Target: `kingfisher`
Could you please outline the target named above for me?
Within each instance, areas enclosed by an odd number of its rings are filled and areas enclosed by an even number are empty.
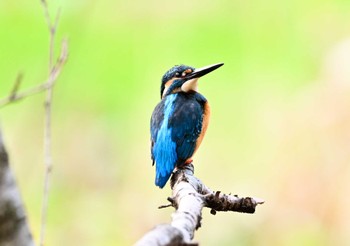
[[[151,137],[151,151],[152,165],[156,164],[156,170],[155,185],[163,189],[175,168],[192,163],[192,158],[202,141],[208,126],[210,115],[210,108],[207,100],[203,95],[198,92],[198,79],[207,74],[222,66],[223,62],[196,69],[193,67],[185,65],[177,65],[168,70],[162,77],[160,92],[161,100],[155,108],[152,114],[150,127]]]

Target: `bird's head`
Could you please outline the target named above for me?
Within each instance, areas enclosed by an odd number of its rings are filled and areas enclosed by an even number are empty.
[[[170,94],[180,92],[184,92],[197,91],[198,84],[197,83],[199,78],[207,74],[223,65],[223,63],[216,64],[210,65],[202,68],[196,69],[190,66],[184,65],[177,65],[168,70],[163,76],[161,86],[161,98],[162,98]]]

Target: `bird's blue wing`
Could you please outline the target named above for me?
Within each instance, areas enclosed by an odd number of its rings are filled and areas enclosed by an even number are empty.
[[[155,157],[153,151],[154,145],[157,139],[158,133],[161,127],[161,125],[164,119],[164,100],[162,100],[156,107],[153,112],[152,115],[150,124],[151,142],[151,151],[152,165],[154,165],[155,159]]]
[[[196,143],[202,129],[203,117],[203,105],[206,100],[204,97],[199,94],[178,93],[169,95],[162,100],[157,106],[152,114],[151,123],[151,135],[152,145],[151,149],[153,164],[155,161],[156,167],[156,177],[155,184],[160,187],[163,188],[177,164],[183,164],[186,160],[192,156],[196,148]]]
[[[174,108],[174,111],[172,115],[169,120],[169,126],[172,130],[172,139],[176,144],[177,160],[177,164],[181,164],[193,155],[196,147],[196,142],[200,134],[202,129],[203,117],[203,105],[193,94],[189,94],[179,93],[178,99]]]
[[[172,139],[172,128],[169,127],[169,120],[173,112],[174,106],[174,102],[176,98],[176,94],[172,94],[163,99],[157,106],[154,111],[152,115],[151,122],[151,133],[152,145],[151,150],[153,163],[156,163],[156,177],[155,184],[161,188],[165,185],[174,169],[177,162],[176,143]]]

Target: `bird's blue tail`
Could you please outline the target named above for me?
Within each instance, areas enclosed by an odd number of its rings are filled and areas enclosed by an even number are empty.
[[[169,179],[175,167],[177,158],[176,150],[176,146],[174,142],[168,141],[163,145],[161,149],[158,149],[158,145],[155,149],[156,176],[155,182],[156,186],[163,188]]]
[[[156,174],[155,185],[161,188],[163,188],[169,179],[171,175],[172,172],[166,173],[165,173],[164,177],[160,172],[156,172]]]

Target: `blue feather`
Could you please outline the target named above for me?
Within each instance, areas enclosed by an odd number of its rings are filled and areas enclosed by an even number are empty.
[[[155,139],[154,145],[152,149],[152,155],[154,158],[156,165],[156,177],[155,184],[161,188],[163,188],[170,177],[171,174],[175,167],[177,161],[176,144],[172,139],[172,128],[169,128],[169,119],[173,112],[174,108],[173,102],[175,101],[177,96],[176,94],[172,94],[165,98],[163,116],[163,120],[157,132]]]
[[[151,152],[153,164],[156,163],[156,177],[155,184],[161,188],[164,187],[176,165],[181,165],[187,161],[194,153],[196,146],[196,142],[201,133],[203,120],[204,106],[206,100],[200,93],[185,93],[179,92],[179,93],[167,95],[156,107],[152,115],[151,122],[151,135],[152,143]]]
[[[172,130],[172,140],[176,143],[177,149],[176,151],[178,159],[178,163],[182,163],[192,156],[196,147],[196,142],[201,132],[202,127],[203,115],[203,105],[206,101],[206,99],[198,93],[193,94],[185,93],[180,92],[175,103],[174,112],[170,118],[170,127]]]

